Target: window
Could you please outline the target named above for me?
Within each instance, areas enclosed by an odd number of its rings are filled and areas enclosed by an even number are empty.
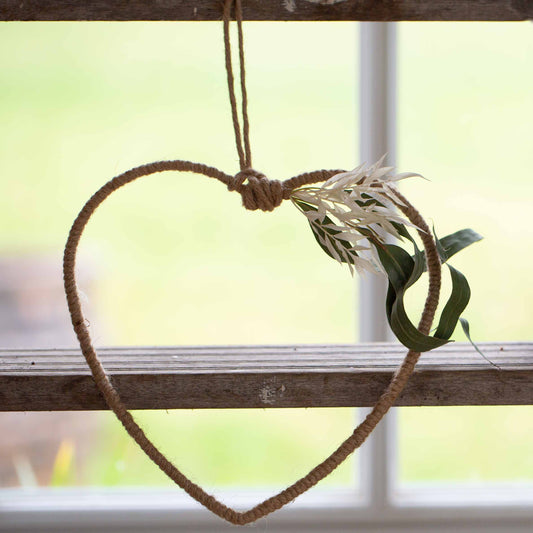
[[[69,224],[82,201],[111,174],[147,160],[183,157],[209,162],[218,157],[224,169],[235,167],[227,108],[218,24],[182,25],[177,35],[173,24],[74,24],[7,25],[1,64],[11,67],[5,81],[2,175],[25,177],[9,180],[13,201],[2,204],[6,226],[14,229],[3,234],[3,250],[30,249],[60,250]],[[131,187],[100,212],[87,236],[87,289],[96,341],[141,344],[153,343],[154,330],[159,344],[258,342],[287,342],[350,342],[354,339],[353,294],[346,274],[317,251],[305,223],[287,208],[273,217],[244,213],[234,207],[239,201],[217,185],[168,174]],[[497,186],[502,171],[521,176],[531,158],[527,143],[533,81],[527,67],[533,46],[529,27],[521,25],[404,25],[399,28],[398,138],[397,157],[401,168],[418,170],[434,179],[432,186],[410,184],[409,195],[432,216],[443,232],[457,228],[458,218],[489,236],[500,227],[507,257],[517,248],[497,213],[519,224],[527,244],[529,227],[518,216],[526,210],[528,182],[520,178],[520,195]],[[360,158],[378,158],[385,150],[394,153],[394,70],[395,26],[363,25],[360,74],[356,82],[354,24],[291,26],[253,23],[254,31],[247,31],[253,143],[256,165],[282,177],[305,168],[354,166],[357,87],[364,99]],[[526,531],[531,520],[529,487],[506,491],[501,487],[481,496],[470,486],[418,487],[409,482],[439,481],[439,474],[413,474],[411,460],[427,447],[440,454],[427,428],[425,409],[406,409],[381,426],[360,454],[360,478],[352,461],[323,493],[317,488],[283,513],[269,519],[268,529],[298,530],[322,523],[348,530],[355,524],[392,531],[440,530]],[[64,527],[167,529],[177,524],[214,531],[221,525],[186,499],[181,506],[179,491],[160,487],[147,493],[136,489],[27,491],[4,489],[0,495],[1,529],[18,524],[30,530]],[[473,311],[483,339],[527,338],[527,304],[515,325],[504,325],[500,307],[487,318],[486,279],[474,284]],[[290,426],[311,415],[343,438],[354,416],[346,410],[288,414]],[[205,200],[205,208],[186,223],[207,235],[201,242],[172,218],[198,196]],[[69,439],[50,458],[59,487],[68,482]],[[107,473],[127,482],[129,458],[109,456]],[[52,176],[57,187],[53,217],[38,202],[47,195],[48,183],[39,173]],[[364,340],[373,340],[385,335],[375,314],[367,324],[361,316]],[[466,271],[476,273],[492,248],[465,254]],[[260,415],[263,423],[281,417],[279,413],[239,414],[241,433]],[[505,294],[530,290],[502,274],[501,301],[510,302]],[[466,186],[465,181],[479,175],[490,175],[491,196],[478,196],[479,183]],[[213,293],[219,296],[212,309],[218,320],[207,324],[202,311]],[[15,475],[31,480],[32,472],[22,457]],[[294,473],[282,471],[263,483],[283,484]],[[290,464],[302,459],[301,469],[314,460],[293,449]],[[60,125],[59,142],[44,134],[52,123]],[[147,420],[155,428],[169,421],[164,412]],[[274,31],[278,40],[275,51],[261,46]],[[361,295],[366,310],[379,285]],[[326,441],[308,452],[321,456],[331,445]],[[476,43],[499,43],[490,50],[469,50]],[[227,256],[213,253],[213,245],[224,240]],[[164,281],[158,295],[153,292],[154,272]],[[161,54],[157,60],[145,44],[156,41]],[[190,413],[178,413],[180,429],[193,418]],[[185,311],[176,308],[175,293],[189,303]],[[262,246],[250,254],[248,246],[259,234]],[[181,130],[201,116],[203,128]],[[233,284],[242,284],[244,297],[236,301]],[[316,314],[324,328],[319,331],[307,317]],[[273,248],[290,263],[271,261]],[[89,291],[93,279],[109,280],[93,291]],[[34,157],[27,157],[20,147],[35,146]],[[448,193],[454,220],[441,199]],[[21,209],[30,204],[33,216],[21,217]],[[197,61],[197,50],[206,48],[205,62]],[[163,245],[152,236],[158,235],[177,246]],[[234,327],[252,317],[250,329]],[[485,152],[498,153],[502,155],[485,162]],[[479,64],[489,53],[493,67]],[[181,56],[177,73],[167,70]],[[225,485],[228,481],[208,478],[208,483]],[[228,497],[233,502],[247,496],[235,493]],[[308,291],[288,291],[307,283]],[[84,421],[106,416],[83,414]],[[182,57],[187,46],[196,53]],[[235,309],[228,313],[228,302],[235,301]],[[183,258],[182,246],[192,252]],[[317,63],[325,70],[316,76]],[[199,274],[203,283],[190,281]],[[163,125],[166,134],[154,134]],[[325,302],[316,311],[314,301]],[[29,33],[38,39],[31,46]],[[220,139],[229,139],[223,150]]]

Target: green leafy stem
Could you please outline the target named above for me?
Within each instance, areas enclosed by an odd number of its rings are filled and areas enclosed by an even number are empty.
[[[393,226],[401,237],[411,242],[414,248],[414,254],[410,253],[398,245],[385,243],[378,237],[373,229],[367,226],[355,226],[353,230],[367,238],[368,243],[374,248],[389,282],[386,300],[386,315],[390,326],[397,339],[408,348],[418,352],[428,351],[448,343],[456,327],[459,320],[469,301],[471,293],[467,279],[461,272],[447,263],[451,257],[468,246],[482,239],[481,235],[471,229],[463,229],[440,239],[435,235],[436,246],[442,263],[447,265],[451,278],[452,286],[450,295],[443,309],[434,334],[426,335],[420,332],[410,319],[406,311],[404,302],[406,291],[417,282],[426,270],[425,255],[419,248],[405,225],[392,221]],[[357,262],[362,260],[359,253],[329,216],[321,217],[314,216],[309,222],[316,240],[323,250],[331,257],[342,263],[347,263],[352,271]],[[294,200],[303,213],[318,211],[316,207],[305,202]],[[469,341],[468,321],[461,318],[461,324]],[[370,200],[378,205],[382,205],[374,200]]]
[[[386,302],[386,314],[390,327],[400,342],[410,349],[420,352],[428,351],[448,343],[459,320],[469,301],[471,293],[467,279],[461,272],[447,263],[450,258],[458,252],[483,238],[471,229],[463,229],[440,239],[436,238],[437,247],[442,263],[446,263],[450,273],[452,284],[451,292],[442,312],[434,335],[425,335],[421,333],[409,318],[405,310],[404,300],[407,289],[419,280],[426,267],[424,254],[417,246],[414,239],[410,239],[414,246],[414,254],[410,255],[407,251],[397,245],[387,244],[375,244],[381,262],[389,280],[389,284]]]

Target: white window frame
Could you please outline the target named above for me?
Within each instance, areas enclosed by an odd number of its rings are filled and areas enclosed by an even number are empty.
[[[323,531],[340,532],[357,530],[362,533],[373,531],[402,533],[415,531],[520,533],[533,531],[533,489],[532,485],[486,486],[475,490],[452,486],[423,486],[400,490],[394,477],[396,456],[396,419],[394,409],[379,425],[360,452],[360,486],[359,490],[327,491],[314,490],[304,495],[291,505],[256,525],[257,530],[273,532]],[[156,532],[195,531],[222,531],[233,526],[227,526],[177,490],[41,489],[5,489],[0,492],[0,531],[102,531]],[[369,22],[360,24],[360,159],[371,163],[387,153],[387,163],[394,165],[396,154],[396,66],[397,28],[395,23]],[[360,287],[360,307],[365,309],[359,324],[359,339],[364,342],[391,340],[382,305],[376,305],[385,299],[386,285],[383,279],[367,277]],[[231,495],[231,501],[251,505],[267,495],[244,493]]]

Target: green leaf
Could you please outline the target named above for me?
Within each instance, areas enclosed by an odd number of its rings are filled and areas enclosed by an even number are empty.
[[[468,304],[471,292],[465,276],[455,268],[448,265],[452,280],[452,290],[449,298],[443,310],[436,332],[434,336],[423,335],[413,324],[405,311],[404,298],[406,290],[418,280],[424,268],[425,264],[423,253],[415,246],[415,253],[412,257],[402,248],[392,245],[387,245],[382,248],[378,248],[378,254],[389,279],[389,288],[386,303],[386,313],[391,328],[400,342],[410,349],[421,352],[430,350],[447,343],[454,331],[460,316]]]
[[[440,239],[440,243],[445,252],[447,260],[458,252],[470,245],[483,239],[483,237],[472,229],[466,228],[468,229],[463,229]]]
[[[425,263],[425,256],[418,248],[414,241],[415,252],[414,256],[410,256],[406,251],[399,247],[394,245],[386,245],[382,248],[375,245],[379,256],[386,273],[389,278],[389,283],[391,283],[391,275],[393,275],[395,282],[392,287],[393,291],[389,290],[387,296],[386,308],[387,316],[389,319],[393,304],[397,296],[396,292],[401,290],[405,291],[415,283],[420,277],[424,271]],[[397,271],[394,274],[393,270]]]
[[[418,330],[410,320],[405,310],[403,300],[403,293],[399,293],[392,307],[390,326],[400,342],[408,348],[418,352],[423,352],[431,350],[443,345],[449,342],[449,340],[425,335]]]
[[[445,263],[448,259],[445,248],[443,246],[441,240],[439,240],[436,234],[435,229],[434,227],[432,228],[436,246],[437,251],[441,261],[441,263]]]
[[[414,267],[409,279],[406,285],[406,289],[413,285],[421,276],[425,270],[426,263],[424,254],[418,247],[415,240],[413,238],[412,242],[414,246],[415,253],[412,257],[414,262]]]
[[[428,351],[447,343],[447,340],[425,335],[419,331],[409,318],[404,308],[404,296],[406,289],[416,281],[420,276],[423,264],[419,253],[415,253],[415,260],[411,257],[409,253],[395,245],[375,246],[380,260],[389,279],[389,287],[386,304],[386,312],[390,327],[400,342],[410,349],[420,352]]]
[[[388,244],[375,246],[380,260],[391,283],[397,292],[403,289],[410,278],[414,268],[414,259],[402,248],[396,245]]]
[[[357,253],[351,249],[351,244],[347,241],[335,238],[325,233],[318,225],[310,223],[311,229],[316,240],[322,249],[327,255],[336,260],[339,260],[344,263],[354,263],[353,256],[357,256]],[[333,254],[324,242],[327,238],[332,247],[338,255],[338,258]],[[339,248],[338,244],[343,245],[344,251]]]
[[[459,318],[464,333],[471,344],[476,351],[490,364],[499,370],[501,370],[501,368],[490,360],[488,357],[486,357],[476,344],[473,341],[470,335],[470,329],[469,322],[464,318]]]
[[[398,222],[392,221],[391,222],[391,223],[401,237],[403,237],[409,240],[414,243],[414,239],[409,232],[405,225]]]
[[[400,251],[398,254],[401,260],[400,264],[397,260],[393,262],[390,250],[384,246],[383,247],[375,245],[380,261],[389,279],[389,283],[386,301],[386,315],[390,326],[391,322],[392,309],[397,297],[397,293],[396,286],[400,292],[402,288],[401,282],[392,284],[391,275],[393,276],[392,280],[401,280],[402,278],[407,282],[411,275],[414,264],[414,260],[410,258],[410,263],[406,258],[402,258]],[[398,270],[405,270],[405,272],[394,274],[393,271]],[[404,263],[403,269],[401,263]]]
[[[470,288],[464,275],[449,265],[452,282],[451,294],[443,310],[434,336],[424,335],[410,320],[405,310],[404,301],[405,291],[419,280],[426,267],[425,255],[419,248],[405,225],[397,222],[391,222],[400,236],[411,241],[414,247],[414,252],[412,256],[401,247],[382,243],[371,227],[359,227],[354,230],[366,237],[376,250],[380,261],[389,279],[389,285],[386,302],[386,315],[391,328],[400,342],[410,349],[420,352],[428,351],[447,343],[454,331],[460,316],[466,307],[470,298]],[[343,232],[338,230],[332,219],[325,215],[320,219],[311,217],[309,221],[314,237],[326,254],[338,261],[354,265],[358,256],[351,243],[338,235]],[[483,238],[471,229],[463,229],[441,239],[435,238],[438,253],[443,263],[467,246]],[[311,211],[318,212],[316,207],[295,198],[295,202],[302,211],[307,212]],[[382,206],[375,198],[369,197],[358,203],[361,207],[372,204]]]
[[[460,230],[452,234],[446,236],[441,239],[438,238],[433,227],[433,232],[435,239],[436,247],[442,263],[446,263],[452,256],[468,246],[483,239],[481,235],[469,228]],[[427,270],[425,266],[423,270]]]
[[[447,265],[450,271],[452,282],[452,288],[450,296],[442,312],[440,320],[437,329],[435,333],[435,337],[443,339],[449,339],[453,333],[455,329],[460,316],[466,307],[469,301],[471,293],[467,279],[464,275],[452,266]]]
[[[334,225],[333,221],[326,215],[321,221],[313,223],[309,220],[309,225],[318,244],[327,255],[336,260],[353,265],[355,262],[354,257],[359,256],[352,248],[351,243],[343,239],[337,238],[334,236],[342,232],[327,226]],[[316,207],[300,200],[294,199],[295,203],[305,212],[312,211],[319,211]],[[335,257],[325,242],[328,241],[339,257]],[[342,246],[342,249],[338,246]]]
[[[427,351],[445,344],[454,332],[460,316],[469,302],[471,291],[465,276],[455,268],[448,265],[452,281],[452,288],[450,296],[443,310],[434,336],[427,336],[420,333],[409,318],[405,310],[404,299],[406,290],[417,281],[426,268],[425,256],[418,248],[414,239],[406,232],[409,238],[413,243],[415,250],[412,257],[400,247],[392,245],[376,246],[380,260],[389,279],[389,288],[386,301],[386,314],[391,328],[400,342],[409,348],[418,351]],[[440,240],[435,236],[437,248],[442,261],[446,261],[455,254],[469,245],[482,239],[480,235],[470,229],[464,229],[447,236]]]

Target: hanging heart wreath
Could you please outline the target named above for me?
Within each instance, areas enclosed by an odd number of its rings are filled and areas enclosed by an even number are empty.
[[[229,93],[240,170],[234,177],[214,167],[182,160],[156,162],[134,168],[115,177],[99,189],[86,203],[72,225],[65,248],[63,268],[65,292],[73,327],[96,384],[107,404],[142,450],[163,472],[192,497],[218,516],[234,524],[241,525],[253,522],[284,506],[325,478],[361,445],[398,398],[413,371],[421,352],[446,344],[471,296],[465,276],[451,266],[452,290],[434,335],[429,334],[438,304],[441,281],[441,262],[446,262],[452,255],[482,237],[471,230],[462,230],[440,240],[436,238],[420,214],[396,188],[396,181],[418,174],[394,174],[392,168],[382,166],[383,160],[373,165],[362,165],[349,172],[341,170],[318,170],[301,174],[282,182],[268,179],[252,167],[245,79],[241,0],[225,0],[223,15],[225,54]],[[285,200],[290,200],[307,218],[316,239],[324,251],[339,262],[347,264],[351,272],[366,270],[382,272],[388,276],[389,288],[385,305],[389,325],[398,338],[408,349],[406,356],[387,387],[365,419],[335,451],[306,475],[273,497],[269,498],[247,511],[237,511],[224,505],[189,479],[153,444],[125,406],[107,374],[94,348],[81,307],[75,272],[77,248],[86,225],[98,207],[115,191],[139,178],[166,171],[190,172],[220,181],[231,191],[239,192],[245,209],[272,211]],[[404,308],[404,293],[420,278],[424,271],[429,272],[428,294],[418,327],[412,324]],[[234,2],[238,36],[243,128],[241,132],[234,87],[229,27]],[[388,235],[413,245],[412,254],[397,245],[387,244]],[[411,233],[413,229],[423,244],[423,253]]]

